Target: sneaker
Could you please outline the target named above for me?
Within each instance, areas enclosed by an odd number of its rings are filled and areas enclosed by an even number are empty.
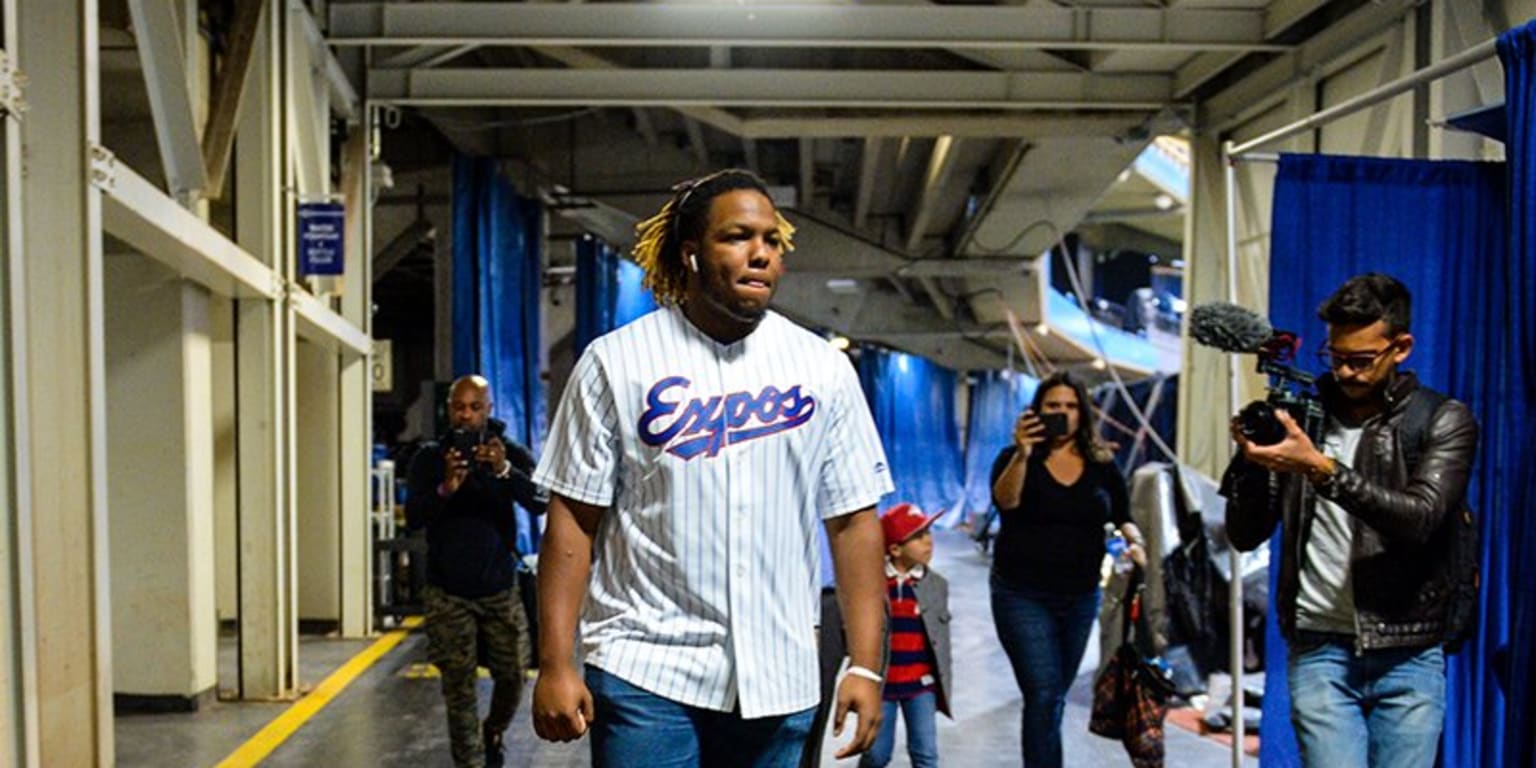
[[[485,759],[484,764],[486,768],[503,768],[505,763],[503,737],[503,733],[493,733],[487,726],[482,732]]]

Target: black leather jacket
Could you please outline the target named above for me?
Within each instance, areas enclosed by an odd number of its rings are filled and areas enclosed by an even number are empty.
[[[1447,607],[1455,584],[1451,564],[1451,522],[1463,507],[1477,438],[1477,424],[1466,405],[1447,398],[1432,415],[1416,470],[1410,476],[1403,457],[1403,419],[1409,401],[1420,388],[1411,372],[1399,372],[1386,390],[1387,409],[1367,420],[1351,467],[1339,461],[1334,477],[1316,487],[1299,474],[1277,473],[1272,484],[1270,473],[1237,454],[1223,479],[1229,540],[1241,550],[1254,549],[1269,538],[1276,523],[1284,519],[1278,611],[1284,636],[1294,638],[1300,562],[1305,555],[1316,495],[1322,494],[1352,515],[1353,539],[1350,564],[1356,613],[1356,650],[1427,647],[1443,642]],[[1326,411],[1335,412],[1341,399],[1330,375],[1318,380]]]

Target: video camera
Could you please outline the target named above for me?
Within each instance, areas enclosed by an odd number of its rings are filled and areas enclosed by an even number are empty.
[[[1227,352],[1257,355],[1257,371],[1269,377],[1266,399],[1247,404],[1238,414],[1238,430],[1256,445],[1273,445],[1284,440],[1287,431],[1275,416],[1278,409],[1287,411],[1316,445],[1321,442],[1325,419],[1322,403],[1315,389],[1315,376],[1292,366],[1302,341],[1296,333],[1274,329],[1266,319],[1249,310],[1229,303],[1215,302],[1194,307],[1190,315],[1190,333],[1197,343]]]

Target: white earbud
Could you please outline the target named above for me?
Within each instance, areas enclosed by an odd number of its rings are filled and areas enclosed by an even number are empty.
[[[690,252],[688,258],[691,270],[697,274],[699,271],[699,267],[697,261],[697,257],[696,253]]]

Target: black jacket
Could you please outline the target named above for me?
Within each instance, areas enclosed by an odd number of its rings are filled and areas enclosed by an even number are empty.
[[[408,473],[407,526],[414,530],[425,528],[428,547],[427,581],[456,596],[473,598],[491,595],[511,588],[515,584],[517,519],[514,502],[536,515],[545,512],[546,498],[530,480],[535,462],[529,450],[505,436],[505,424],[491,418],[487,424],[487,432],[503,441],[512,470],[506,478],[495,478],[492,470],[476,462],[459,490],[445,499],[437,491],[445,476],[443,455],[446,438],[423,444],[412,459]]]
[[[1451,538],[1457,514],[1463,509],[1477,438],[1477,423],[1464,404],[1447,398],[1429,420],[1417,466],[1410,476],[1404,457],[1404,414],[1420,387],[1414,374],[1400,371],[1386,389],[1387,408],[1365,422],[1354,462],[1338,462],[1336,476],[1316,487],[1299,474],[1277,474],[1272,484],[1270,473],[1245,461],[1240,452],[1233,460],[1223,480],[1229,538],[1240,550],[1251,550],[1268,539],[1276,523],[1284,519],[1278,599],[1281,628],[1287,638],[1294,638],[1299,573],[1318,493],[1335,502],[1352,516],[1353,538],[1350,564],[1356,609],[1357,649],[1432,647],[1446,639],[1446,617],[1456,585]],[[1326,411],[1335,413],[1341,399],[1330,375],[1318,380]]]

